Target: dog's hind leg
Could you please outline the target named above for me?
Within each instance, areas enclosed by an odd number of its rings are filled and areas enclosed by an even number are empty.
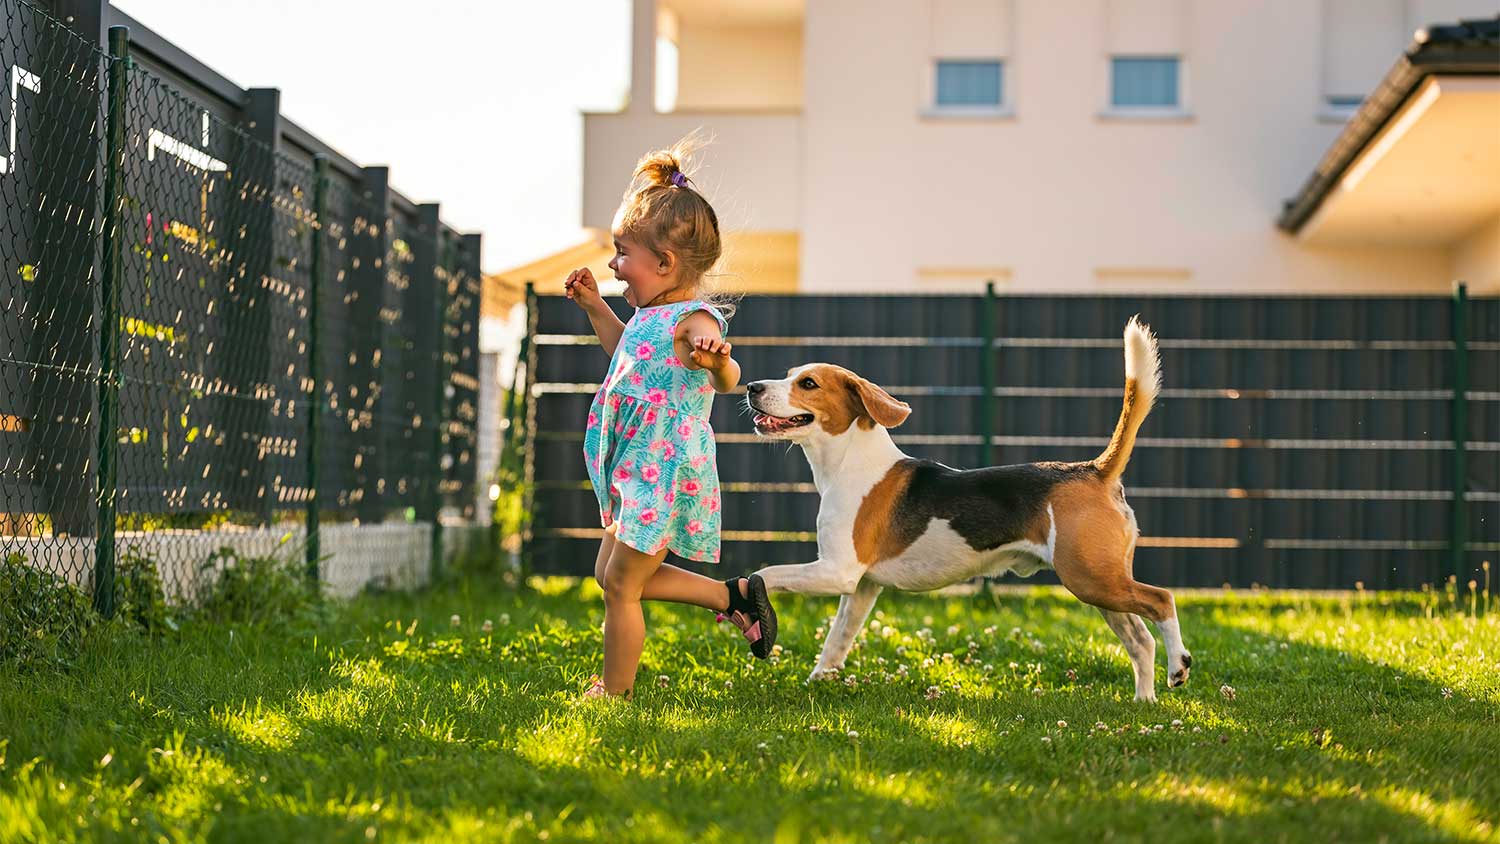
[[[1192,658],[1183,645],[1173,596],[1168,590],[1136,581],[1133,576],[1133,557],[1138,531],[1134,515],[1118,493],[1081,482],[1055,496],[1059,518],[1054,567],[1064,586],[1082,601],[1105,611],[1137,615],[1156,624],[1167,646],[1168,685],[1182,686],[1187,680]]]
[[[1156,698],[1154,688],[1154,662],[1156,646],[1155,641],[1141,618],[1137,615],[1097,608],[1107,623],[1120,639],[1132,663],[1136,689],[1136,701],[1154,702]]]
[[[831,626],[816,665],[808,679],[813,680],[821,679],[830,672],[842,669],[859,631],[863,628],[870,612],[882,590],[882,586],[865,577],[860,581],[853,594],[841,598],[838,611]]]

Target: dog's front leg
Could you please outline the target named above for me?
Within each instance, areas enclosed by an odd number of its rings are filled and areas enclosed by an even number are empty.
[[[852,595],[842,597],[839,608],[815,667],[809,677],[809,681],[822,679],[831,673],[842,669],[859,631],[863,628],[882,587],[865,577],[859,583]]]
[[[800,594],[829,596],[838,595],[848,595],[854,592],[864,573],[864,568],[857,563],[845,565],[832,560],[820,559],[810,563],[771,566],[758,571],[768,590],[774,592],[792,592]]]

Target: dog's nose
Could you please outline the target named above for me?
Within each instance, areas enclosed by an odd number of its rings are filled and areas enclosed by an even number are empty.
[[[766,389],[765,383],[760,381],[748,383],[747,386],[747,390],[750,395],[758,395]]]

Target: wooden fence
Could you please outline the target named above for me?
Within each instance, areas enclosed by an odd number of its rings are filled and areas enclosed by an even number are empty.
[[[1500,544],[1500,299],[1129,296],[771,296],[746,299],[729,329],[746,380],[782,377],[789,367],[818,360],[850,367],[912,405],[914,413],[893,437],[906,452],[958,467],[1095,457],[1106,443],[1119,411],[1123,376],[1121,328],[1137,312],[1160,336],[1166,387],[1144,426],[1125,481],[1143,533],[1135,563],[1140,579],[1169,585],[1402,588],[1478,577]],[[601,530],[581,451],[586,409],[608,364],[583,315],[566,298],[534,297],[524,436],[533,495],[526,555],[537,571],[590,574]],[[801,451],[755,439],[740,395],[718,397],[713,413],[723,494],[725,572],[815,559],[816,492]]]

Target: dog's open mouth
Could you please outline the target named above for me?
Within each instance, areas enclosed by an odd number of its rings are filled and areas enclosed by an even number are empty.
[[[787,418],[779,417],[761,413],[756,413],[753,419],[753,423],[757,431],[764,434],[779,433],[798,428],[811,424],[814,419],[813,414],[800,414]]]

